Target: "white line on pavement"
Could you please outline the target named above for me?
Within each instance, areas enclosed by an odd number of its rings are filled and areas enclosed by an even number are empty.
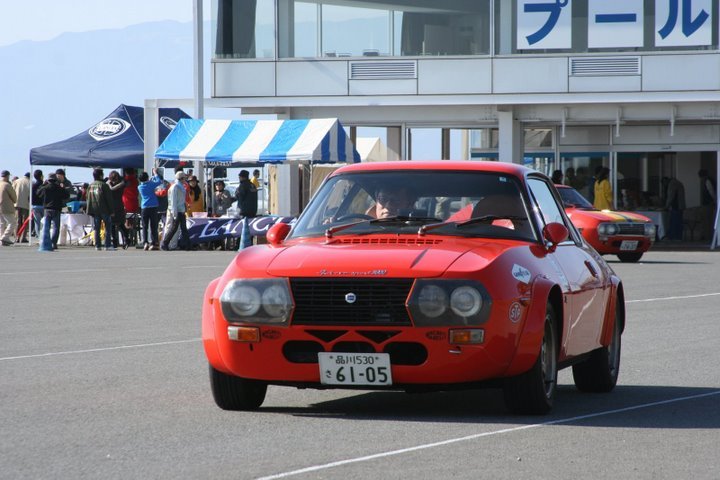
[[[24,359],[74,354],[99,352],[126,349],[139,348],[189,343],[198,342],[202,339],[196,338],[198,339],[193,339],[142,344],[126,345],[110,347],[90,349],[70,351],[54,352],[39,354],[8,357],[1,357],[0,361]]]
[[[705,294],[699,294],[695,295],[679,296],[661,297],[648,299],[634,300],[629,300],[624,303],[637,303],[648,302],[661,301],[674,300],[687,299],[708,297],[720,295],[720,293],[709,293]]]
[[[673,403],[701,398],[720,394],[720,389],[716,391],[695,395],[676,398],[594,413],[563,419],[487,432],[431,443],[359,457],[309,467],[258,478],[257,480],[274,480],[316,471],[323,470],[345,465],[398,455],[410,452],[444,446],[456,443],[469,441],[490,436],[515,432],[545,426],[563,424],[597,417],[604,416]]]

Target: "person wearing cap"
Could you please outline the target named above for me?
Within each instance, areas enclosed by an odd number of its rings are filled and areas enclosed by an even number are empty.
[[[168,209],[166,215],[166,228],[164,236],[159,249],[166,251],[170,250],[169,245],[171,240],[180,227],[180,237],[177,244],[181,248],[189,249],[190,245],[186,222],[186,193],[184,185],[186,175],[182,170],[175,173],[175,180],[171,185],[167,193],[168,203]]]
[[[17,196],[16,206],[17,220],[17,224],[16,237],[19,242],[27,242],[28,231],[29,229],[25,222],[28,221],[30,209],[30,197],[31,191],[30,174],[28,171],[25,175],[15,180],[12,184]],[[19,233],[22,228],[22,234]]]
[[[106,251],[112,251],[117,249],[112,246],[112,223],[111,218],[114,211],[112,193],[109,186],[104,180],[104,174],[102,169],[97,168],[93,170],[93,177],[94,181],[90,184],[87,195],[87,214],[93,217],[94,241],[96,250],[102,250],[101,243],[101,229],[103,223],[105,230],[105,237],[104,246]]]
[[[190,198],[190,202],[187,208],[187,214],[191,215],[196,212],[199,213],[205,212],[205,208],[203,190],[199,184],[198,179],[195,175],[190,175],[187,180],[188,186],[188,191]]]
[[[142,236],[144,243],[144,250],[159,250],[158,234],[159,216],[158,218],[159,198],[156,194],[156,189],[163,184],[163,180],[158,174],[157,169],[152,169],[153,176],[149,177],[147,172],[142,172],[139,176],[139,184],[138,189],[140,200],[142,227]]]
[[[17,199],[16,193],[9,181],[10,172],[4,169],[0,174],[0,241],[3,246],[9,246],[14,244],[12,238],[15,233],[17,224],[15,206]]]
[[[44,209],[43,215],[45,220],[42,232],[40,236],[41,240],[38,251],[52,251],[56,249],[59,237],[60,227],[61,211],[70,194],[59,184],[57,174],[51,173],[48,177],[48,181],[41,187],[37,191],[38,197],[42,200]]]

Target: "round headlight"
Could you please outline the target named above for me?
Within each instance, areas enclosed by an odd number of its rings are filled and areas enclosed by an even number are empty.
[[[649,237],[654,238],[656,235],[656,225],[651,223],[646,223],[644,226],[645,235]]]
[[[291,307],[289,299],[287,295],[287,289],[280,285],[274,284],[265,289],[262,295],[262,305],[267,314],[271,317],[285,317],[288,313]]]
[[[261,304],[261,297],[260,293],[255,287],[247,285],[239,285],[236,284],[227,286],[221,297],[221,302],[225,303],[230,306],[233,312],[239,316],[244,317],[255,315],[259,311]]]
[[[450,307],[455,314],[461,317],[467,318],[477,314],[480,310],[482,306],[482,296],[478,290],[470,286],[462,286],[455,289],[452,293],[450,299]]]
[[[445,313],[448,307],[448,297],[446,292],[440,287],[436,285],[426,285],[421,289],[418,299],[418,306],[422,314],[430,318],[435,318],[440,316]]]

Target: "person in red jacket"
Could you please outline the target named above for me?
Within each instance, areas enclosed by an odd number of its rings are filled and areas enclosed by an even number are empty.
[[[139,203],[138,184],[139,184],[135,170],[131,168],[126,168],[124,171],[124,183],[125,185],[122,196],[122,200],[126,213],[139,213],[140,211]]]

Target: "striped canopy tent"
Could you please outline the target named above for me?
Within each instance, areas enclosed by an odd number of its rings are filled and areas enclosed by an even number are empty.
[[[261,120],[253,121],[231,120],[203,120],[183,119],[155,152],[155,157],[160,160],[185,162],[201,161],[211,166],[236,166],[251,163],[267,163],[274,164],[292,161],[314,163],[351,163],[360,161],[360,157],[337,118],[325,119],[299,120]]]

